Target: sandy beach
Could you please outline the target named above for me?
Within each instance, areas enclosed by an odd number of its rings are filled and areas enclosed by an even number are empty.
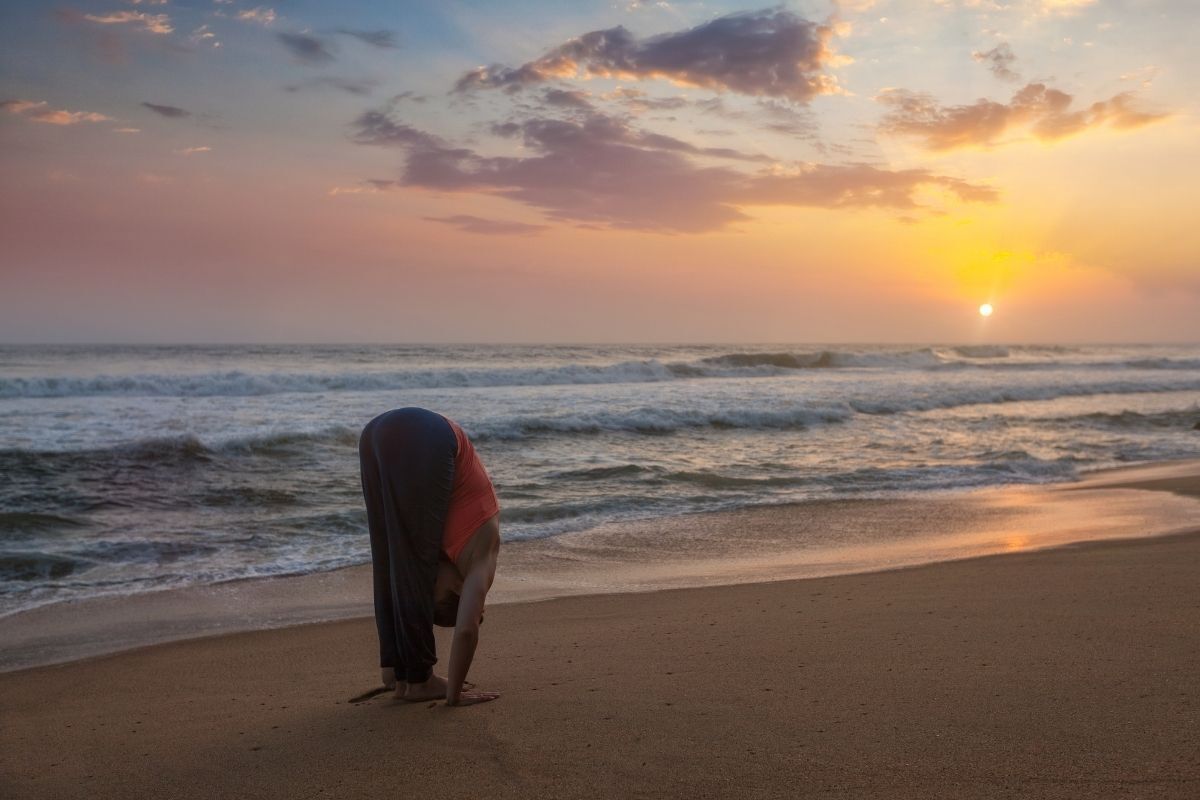
[[[169,643],[73,663],[0,675],[2,785],[12,797],[381,797],[415,793],[423,797],[1195,797],[1200,790],[1200,594],[1200,531],[1153,538],[1104,541],[857,575],[504,604],[490,608],[473,680],[504,695],[495,703],[463,709],[397,703],[387,694],[355,704],[349,700],[377,682],[373,623],[363,618]],[[1141,481],[1141,489],[1195,493],[1200,483],[1175,472]]]
[[[0,21],[0,671],[0,800],[611,800],[840,798],[846,800],[1200,800],[1200,229],[1194,211],[1200,178],[1200,2],[1050,0],[320,3],[4,0]]]

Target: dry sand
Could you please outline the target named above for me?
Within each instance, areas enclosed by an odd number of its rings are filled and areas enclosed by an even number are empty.
[[[26,798],[403,797],[874,797],[887,798],[1200,797],[1200,536],[1200,532],[1152,539],[1110,541],[842,577],[561,599],[490,607],[472,680],[504,694],[499,701],[469,708],[396,704],[388,695],[355,705],[347,701],[377,681],[373,622],[360,619],[170,643],[90,660],[0,675],[0,796]],[[1200,482],[1175,475],[1150,488],[1195,493]]]

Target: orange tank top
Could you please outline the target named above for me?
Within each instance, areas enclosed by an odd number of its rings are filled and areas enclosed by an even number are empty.
[[[447,418],[457,440],[457,451],[451,497],[444,530],[442,549],[446,556],[454,563],[476,529],[499,511],[499,505],[490,479],[471,442],[457,423]]]

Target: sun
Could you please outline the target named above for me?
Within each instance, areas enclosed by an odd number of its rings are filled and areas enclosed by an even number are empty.
[[[988,317],[991,316],[994,310],[992,305],[989,303],[985,303],[980,305],[978,310],[980,315],[984,317]]]

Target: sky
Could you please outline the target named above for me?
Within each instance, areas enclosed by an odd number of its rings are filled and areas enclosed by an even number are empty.
[[[171,0],[6,0],[0,7],[0,342],[1200,342],[1200,58],[1191,40],[1200,26],[1200,3],[1183,0],[818,0],[770,5],[721,2],[471,2]]]

